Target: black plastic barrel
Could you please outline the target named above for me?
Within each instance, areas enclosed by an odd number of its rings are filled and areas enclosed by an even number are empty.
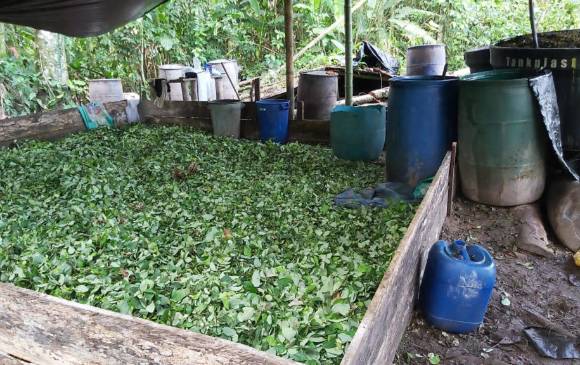
[[[470,72],[473,73],[492,70],[493,68],[490,61],[490,46],[469,50],[464,53],[464,58],[466,65],[470,68]]]
[[[491,47],[491,54],[490,58],[492,66],[497,69],[510,68],[530,69],[534,70],[547,69],[552,70],[558,99],[558,103],[560,111],[562,131],[562,141],[565,150],[569,152],[580,152],[580,72],[580,29],[542,33],[538,34],[540,48],[533,48],[530,35],[524,35],[504,40]]]
[[[387,115],[386,173],[388,181],[401,182],[413,187],[422,180],[435,175],[449,147],[452,140],[456,140],[457,132],[457,113],[458,79],[453,77],[423,76],[407,76],[390,79],[389,109]]]

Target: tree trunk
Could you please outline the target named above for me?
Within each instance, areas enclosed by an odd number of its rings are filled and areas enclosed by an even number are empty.
[[[0,23],[0,57],[4,57],[7,55],[6,36],[6,30],[5,25],[4,23]]]
[[[40,61],[43,77],[47,80],[53,80],[63,85],[66,85],[68,81],[68,75],[65,48],[65,40],[63,35],[41,30],[37,31],[37,32],[37,43]]]

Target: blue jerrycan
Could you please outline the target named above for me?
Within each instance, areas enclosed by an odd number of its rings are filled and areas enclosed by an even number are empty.
[[[421,284],[419,301],[421,309],[428,323],[438,328],[451,333],[466,333],[477,329],[483,321],[496,280],[496,268],[493,259],[487,250],[476,244],[468,245],[463,241],[458,240],[451,243],[444,241],[437,242],[431,248]]]

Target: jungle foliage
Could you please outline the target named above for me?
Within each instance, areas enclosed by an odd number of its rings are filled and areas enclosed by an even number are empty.
[[[145,80],[156,75],[156,65],[169,62],[190,63],[194,55],[203,61],[222,57],[235,58],[242,64],[244,76],[264,74],[280,79],[284,60],[284,39],[283,0],[172,0],[144,17],[109,34],[94,38],[66,40],[66,52],[70,82],[64,87],[42,78],[34,29],[5,25],[4,35],[7,51],[0,61],[0,80],[6,89],[3,106],[9,115],[24,114],[78,101],[85,97],[87,79],[110,77],[123,78],[125,89],[140,92],[147,91]],[[529,29],[527,0],[480,0],[367,0],[364,6],[354,14],[354,39],[357,44],[366,39],[403,60],[407,46],[425,43],[442,42],[448,45],[450,69],[463,68],[463,52],[470,48],[487,44],[505,37],[526,33]],[[342,15],[343,2],[336,0],[296,0],[294,4],[295,18],[296,50],[301,48]],[[539,31],[567,29],[580,27],[580,0],[551,1],[547,0],[536,0]],[[302,69],[341,61],[343,48],[340,26],[297,62],[297,66]]]

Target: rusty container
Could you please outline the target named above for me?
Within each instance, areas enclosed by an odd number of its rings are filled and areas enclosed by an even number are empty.
[[[338,75],[332,71],[313,71],[303,72],[300,74],[297,97],[298,111],[298,118],[312,120],[330,120],[330,114],[338,99]]]

